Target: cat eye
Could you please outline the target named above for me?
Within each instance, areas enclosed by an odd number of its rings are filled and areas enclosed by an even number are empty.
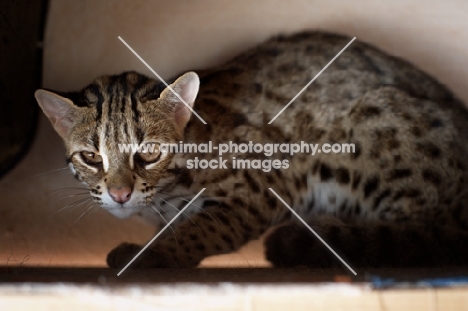
[[[94,166],[100,165],[102,162],[102,157],[99,155],[93,152],[86,151],[82,151],[80,154],[84,162],[89,165]]]
[[[145,152],[140,152],[135,154],[135,160],[138,162],[142,162],[145,164],[154,163],[158,161],[161,157],[161,153],[159,149],[160,148],[154,148],[154,150],[149,150]]]

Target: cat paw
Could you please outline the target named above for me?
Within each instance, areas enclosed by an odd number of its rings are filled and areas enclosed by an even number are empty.
[[[303,266],[316,268],[333,267],[337,265],[336,260],[326,247],[305,227],[300,224],[292,224],[279,227],[265,238],[265,253],[266,259],[270,261],[275,267],[298,267]]]
[[[106,260],[109,267],[112,268],[116,268],[120,269],[130,262],[134,257],[141,249],[139,245],[128,243],[122,243],[117,247],[112,250],[108,255]]]
[[[177,262],[170,253],[166,252],[162,249],[154,248],[146,248],[131,265],[132,268],[142,269],[147,268],[161,268],[178,267]],[[107,259],[107,263],[110,268],[116,268],[121,269],[127,265],[138,253],[142,248],[141,246],[129,243],[122,243],[108,254]]]

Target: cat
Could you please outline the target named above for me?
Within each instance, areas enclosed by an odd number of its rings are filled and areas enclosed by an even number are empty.
[[[330,267],[342,264],[334,256],[290,211],[280,198],[302,218],[343,258],[355,267],[412,266],[464,264],[468,257],[468,216],[466,187],[468,160],[467,109],[453,94],[437,81],[401,59],[390,56],[363,42],[355,41],[288,107],[274,121],[270,122],[287,103],[350,41],[349,37],[330,33],[309,31],[291,35],[275,37],[245,52],[217,68],[182,74],[167,87],[163,83],[134,72],[100,77],[80,91],[63,93],[37,89],[35,96],[41,108],[65,143],[67,161],[75,177],[88,186],[95,203],[121,219],[138,215],[161,229],[198,194],[196,200],[173,223],[174,231],[167,230],[131,264],[134,268],[195,267],[207,256],[232,252],[276,225],[280,226],[265,238],[266,258],[276,266]],[[286,143],[349,144],[355,149],[348,153],[319,152],[315,154],[279,152],[270,154],[233,150],[220,156],[218,152],[169,152],[163,150],[162,144],[204,144],[208,142],[215,146],[222,144],[271,144]],[[141,245],[123,243],[108,254],[107,263],[111,268],[122,268],[142,249]],[[124,143],[159,147],[151,151],[123,152],[119,149]],[[227,161],[223,167],[202,169],[193,167],[196,160]],[[235,168],[238,159],[251,163],[260,160],[262,167]],[[265,160],[278,161],[276,167],[265,167]]]

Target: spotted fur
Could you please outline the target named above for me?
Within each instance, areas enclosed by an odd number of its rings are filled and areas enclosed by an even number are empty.
[[[273,124],[267,124],[350,40],[346,37],[324,33],[308,32],[289,36],[280,36],[264,43],[215,69],[199,72],[201,89],[198,93],[198,76],[193,73],[185,74],[170,86],[208,123],[204,124],[164,85],[135,72],[100,77],[80,92],[58,94],[40,89],[36,94],[39,103],[66,144],[68,162],[76,177],[88,186],[95,201],[117,217],[140,216],[160,227],[180,211],[195,194],[207,188],[182,217],[176,220],[173,234],[168,231],[138,258],[134,267],[193,267],[209,255],[232,252],[250,240],[257,238],[273,225],[284,225],[266,239],[267,258],[278,266],[310,265],[324,267],[338,262],[301,224],[294,223],[292,214],[267,188],[272,188],[353,266],[461,264],[468,258],[468,217],[466,185],[467,177],[467,110],[445,87],[419,70],[362,42],[354,42]],[[166,154],[149,164],[137,154],[119,153],[117,143],[176,142],[182,141],[191,143],[262,142],[354,143],[356,148],[353,154],[273,155],[272,159],[289,160],[289,168],[270,171],[234,169],[188,170],[186,166],[187,159],[218,159],[218,154]],[[107,260],[110,267],[122,267],[142,248],[138,245],[122,244],[110,253]],[[129,200],[124,202],[114,201],[110,189],[131,189]],[[261,154],[233,154],[223,158],[267,159]]]

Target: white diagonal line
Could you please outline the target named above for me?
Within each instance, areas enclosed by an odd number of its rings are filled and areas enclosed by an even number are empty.
[[[275,119],[279,117],[279,115],[283,113],[285,109],[287,109],[289,105],[301,95],[303,91],[304,91],[328,68],[328,66],[332,64],[345,50],[356,38],[357,37],[353,37],[353,39],[335,56],[318,74],[305,86],[300,90],[298,94],[291,99],[286,106],[282,108],[280,112],[276,113],[278,114],[267,124],[271,124]]]
[[[291,211],[311,232],[335,255],[354,275],[358,275],[357,274],[340,256],[322,239],[305,221],[287,204],[272,188],[267,188]]]
[[[138,258],[155,240],[172,224],[172,222],[180,216],[201,194],[206,188],[203,188],[199,193],[188,202],[184,208],[180,210],[178,214],[171,219],[165,226],[164,228],[157,233],[155,237],[154,237],[141,249],[139,253],[135,255],[133,259],[116,275],[119,276]]]
[[[178,99],[182,101],[193,114],[199,118],[202,123],[207,124],[193,109],[190,105],[189,105],[181,98],[177,92],[175,92],[171,86],[167,84],[165,80],[158,74],[140,57],[138,53],[131,48],[126,42],[126,41],[119,36],[118,37],[118,38],[135,56],[153,73],[161,82],[165,84],[165,86],[169,88]]]

